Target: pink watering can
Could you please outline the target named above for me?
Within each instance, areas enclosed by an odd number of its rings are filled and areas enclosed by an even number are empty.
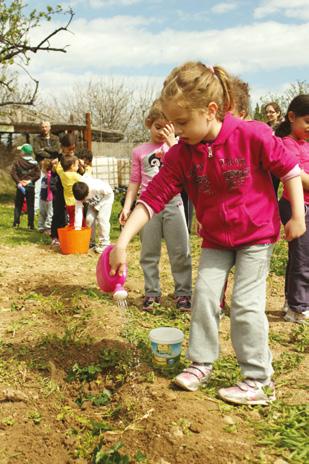
[[[127,268],[122,276],[117,273],[113,276],[110,275],[111,268],[109,263],[109,259],[110,253],[113,249],[113,245],[108,245],[104,250],[100,256],[96,268],[96,272],[97,282],[100,289],[104,292],[109,293],[113,293],[113,298],[116,302],[119,307],[123,308],[127,308],[127,303],[126,299],[128,294],[123,286],[126,280],[127,274]]]

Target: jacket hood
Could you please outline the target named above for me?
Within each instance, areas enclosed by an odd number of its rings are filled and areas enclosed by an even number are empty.
[[[29,163],[34,166],[38,164],[39,163],[35,160],[34,160],[32,156],[28,155],[25,155],[21,157],[21,159],[28,163]]]
[[[217,137],[213,142],[213,146],[220,145],[224,144],[229,137],[232,132],[244,122],[239,118],[234,117],[231,113],[227,113],[224,118],[222,126],[220,131]]]

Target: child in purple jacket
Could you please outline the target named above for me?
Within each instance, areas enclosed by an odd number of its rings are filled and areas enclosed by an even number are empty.
[[[112,272],[123,272],[126,255],[126,247],[131,239],[154,213],[158,214],[169,200],[184,188],[194,205],[198,221],[201,225],[202,245],[199,269],[193,301],[188,357],[192,364],[176,377],[175,383],[185,390],[194,391],[209,381],[212,371],[212,365],[219,355],[219,338],[220,306],[226,280],[231,268],[235,265],[234,284],[231,306],[231,339],[244,379],[234,386],[220,389],[218,394],[223,400],[238,404],[267,404],[275,399],[275,389],[272,380],[272,357],[268,345],[268,322],[265,313],[266,291],[266,281],[273,245],[279,239],[280,221],[277,204],[273,189],[270,171],[282,180],[289,195],[292,214],[285,227],[286,239],[290,241],[303,235],[305,231],[303,192],[297,159],[286,151],[281,139],[275,137],[268,125],[255,121],[245,121],[234,117],[229,112],[233,107],[233,96],[231,78],[223,68],[207,66],[199,62],[188,62],[172,71],[165,81],[161,96],[163,112],[180,136],[180,142],[170,149],[165,158],[164,166],[148,186],[124,228],[110,257]]]

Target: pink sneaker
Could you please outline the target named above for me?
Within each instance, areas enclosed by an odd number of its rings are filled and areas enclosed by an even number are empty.
[[[196,391],[202,385],[207,383],[210,377],[212,370],[212,366],[203,364],[193,363],[174,379],[174,383],[184,389],[190,391]]]
[[[266,385],[256,380],[246,379],[242,382],[238,382],[235,386],[227,388],[221,388],[218,392],[220,398],[228,402],[237,404],[254,405],[266,405],[275,400],[276,398],[275,393],[275,389],[273,381]]]

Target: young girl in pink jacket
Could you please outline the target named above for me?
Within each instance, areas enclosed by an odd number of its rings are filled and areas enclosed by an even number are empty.
[[[175,194],[185,189],[194,205],[198,221],[202,226],[203,241],[198,275],[193,301],[188,357],[193,363],[175,378],[175,383],[185,390],[193,391],[209,381],[212,371],[212,366],[219,354],[219,326],[220,304],[228,274],[235,265],[234,284],[231,306],[231,339],[244,379],[235,386],[219,389],[219,396],[224,400],[238,404],[266,404],[275,399],[275,390],[272,381],[272,359],[268,344],[268,322],[265,313],[266,291],[266,281],[272,249],[279,236],[280,222],[277,204],[273,189],[270,171],[284,182],[290,200],[292,216],[285,226],[286,239],[290,241],[303,235],[305,231],[303,192],[297,159],[286,151],[281,139],[275,137],[267,125],[254,121],[246,121],[233,117],[229,112],[233,106],[231,78],[223,68],[207,66],[199,62],[188,62],[172,71],[165,81],[161,95],[162,108],[167,119],[173,123],[181,141],[166,154],[164,166],[148,186],[122,232],[111,256],[112,274],[116,271],[122,272],[126,261],[126,248],[130,240],[154,213],[158,213]]]

